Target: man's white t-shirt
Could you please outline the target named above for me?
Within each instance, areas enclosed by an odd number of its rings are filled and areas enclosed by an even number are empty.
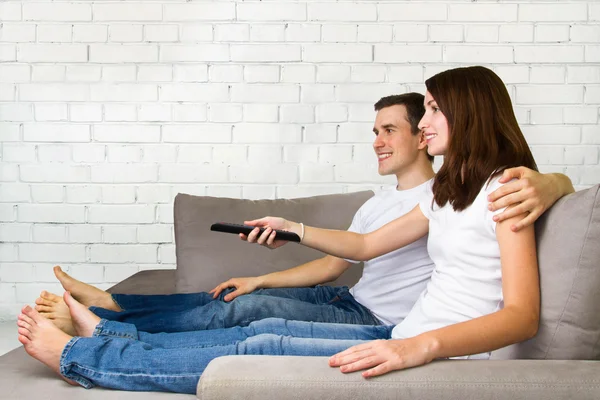
[[[423,213],[429,220],[428,248],[429,254],[435,265],[431,279],[408,316],[393,329],[391,338],[398,339],[413,337],[422,333],[472,319],[495,312],[503,307],[500,253],[495,231],[497,226],[491,217],[503,211],[503,209],[492,212],[488,210],[487,195],[501,186],[497,177],[486,183],[471,206],[460,212],[455,212],[448,202],[442,209],[432,202],[433,196],[431,192],[419,205]],[[468,358],[486,358],[490,355],[486,353]]]
[[[350,291],[356,300],[371,311],[384,325],[396,325],[406,317],[421,293],[425,288],[433,270],[433,264],[427,252],[427,236],[409,245],[389,253],[365,262],[362,277]],[[355,215],[351,225],[349,231],[365,234],[376,230],[388,223],[409,212],[425,198],[429,198],[430,188],[432,180],[413,188],[400,191],[393,187],[379,191],[360,208]]]

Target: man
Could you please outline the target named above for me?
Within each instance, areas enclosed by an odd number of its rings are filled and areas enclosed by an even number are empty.
[[[161,296],[112,295],[73,279],[55,266],[55,273],[64,288],[101,318],[135,324],[140,331],[153,332],[171,332],[210,329],[246,325],[255,320],[271,317],[295,320],[373,325],[382,324],[396,325],[407,315],[428,281],[434,267],[427,253],[426,237],[415,243],[365,263],[362,278],[351,290],[341,287],[315,286],[335,279],[353,265],[351,261],[329,256],[287,270],[256,277],[234,278],[220,284],[208,293],[181,294]],[[349,229],[356,232],[365,233],[372,231],[408,212],[420,201],[434,175],[432,164],[433,158],[427,154],[425,141],[417,126],[423,114],[423,96],[415,93],[383,97],[374,105],[377,113],[373,131],[375,135],[373,146],[378,160],[378,172],[382,175],[396,175],[397,186],[380,191],[358,210]],[[512,204],[520,204],[498,216],[503,219],[529,211],[529,215],[513,229],[517,230],[532,223],[561,196],[574,190],[565,175],[543,175],[525,168],[516,168],[505,171],[503,181],[520,178],[500,188],[502,192],[492,194],[490,209],[497,209]],[[72,333],[73,329],[67,307],[61,297],[43,292],[35,307],[65,331]]]

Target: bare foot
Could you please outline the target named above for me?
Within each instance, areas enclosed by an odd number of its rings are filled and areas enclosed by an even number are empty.
[[[60,372],[60,359],[62,351],[72,337],[58,329],[54,324],[42,316],[30,306],[24,306],[17,322],[19,335],[18,338],[19,342],[23,344],[28,354],[49,367],[66,381],[71,384],[78,386],[76,382],[65,378]]]
[[[113,300],[110,294],[100,289],[82,282],[69,276],[67,273],[63,272],[60,266],[54,266],[54,273],[57,278],[65,290],[70,292],[74,298],[87,307],[94,306],[116,311],[123,311]]]
[[[84,337],[91,337],[96,327],[101,319],[90,311],[87,307],[80,303],[71,296],[70,292],[65,292],[64,299],[70,313],[77,336]]]
[[[71,315],[68,307],[62,297],[53,294],[46,291],[42,291],[39,298],[34,302],[36,303],[35,310],[39,312],[44,317],[50,320],[60,329],[64,332],[72,336],[76,336],[77,334],[71,318]]]

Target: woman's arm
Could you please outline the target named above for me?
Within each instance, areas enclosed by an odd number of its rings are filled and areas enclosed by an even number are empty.
[[[534,228],[530,226],[514,233],[509,227],[523,216],[517,216],[496,224],[496,235],[499,243],[502,267],[502,284],[504,299],[504,308],[491,314],[435,330],[404,340],[377,341],[353,347],[332,357],[329,365],[341,367],[342,372],[349,372],[370,368],[363,376],[375,376],[397,369],[401,369],[426,364],[434,359],[483,353],[531,338],[537,333],[540,307],[539,280],[535,245]]]
[[[413,210],[401,217],[368,234],[362,234],[346,231],[331,230],[305,226],[302,244],[334,256],[359,261],[368,260],[405,246],[426,235],[429,228],[429,221],[423,214],[418,204]],[[260,237],[257,237],[258,230],[254,230],[247,237],[239,235],[243,239],[273,248],[279,247],[285,242],[277,240],[273,229],[282,229],[302,235],[302,226],[298,223],[271,216],[252,221],[245,221],[244,224],[261,227],[269,226]]]

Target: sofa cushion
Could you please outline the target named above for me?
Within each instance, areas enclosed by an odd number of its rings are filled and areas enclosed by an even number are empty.
[[[538,334],[531,340],[496,351],[492,354],[492,358],[562,359],[600,359],[600,197],[599,192],[600,184],[593,187],[567,196],[558,201],[536,224],[536,233],[541,291],[541,318]]]
[[[255,276],[274,271],[283,270],[322,257],[324,254],[295,243],[290,243],[274,251],[262,246],[242,242],[236,235],[210,231],[211,223],[220,222],[243,223],[244,220],[249,220],[269,215],[278,216],[310,225],[334,229],[347,229],[350,225],[354,214],[363,203],[374,194],[370,190],[354,193],[326,195],[295,199],[257,200],[249,200],[178,194],[175,199],[174,210],[174,218],[177,262],[176,283],[176,290],[180,293],[210,290],[220,283],[232,277],[247,276]],[[332,284],[353,285],[362,274],[362,267],[358,265],[353,267]]]

